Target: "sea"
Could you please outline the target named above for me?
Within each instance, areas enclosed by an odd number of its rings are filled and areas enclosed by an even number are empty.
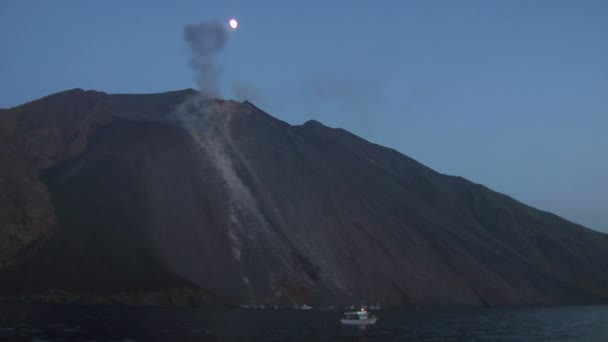
[[[106,306],[59,305],[10,303],[0,303],[0,341],[233,341],[608,341],[608,306],[530,307],[445,310],[429,309],[391,309],[372,311],[379,318],[376,324],[362,327],[342,325],[339,321],[345,310],[315,310],[253,309],[165,308]]]

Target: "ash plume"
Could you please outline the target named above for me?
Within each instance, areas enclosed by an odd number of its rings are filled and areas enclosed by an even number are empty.
[[[214,98],[220,96],[219,85],[221,72],[221,68],[216,62],[217,55],[220,53],[228,41],[229,33],[226,27],[222,24],[218,22],[212,22],[195,25],[185,25],[183,33],[184,40],[189,44],[192,54],[190,64],[195,72],[195,80],[202,95],[207,98]]]

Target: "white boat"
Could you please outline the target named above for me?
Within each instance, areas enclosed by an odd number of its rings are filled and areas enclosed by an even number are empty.
[[[348,325],[362,325],[375,324],[378,318],[375,316],[369,316],[369,313],[364,309],[366,308],[361,308],[359,311],[345,312],[345,318],[340,319],[341,323]]]

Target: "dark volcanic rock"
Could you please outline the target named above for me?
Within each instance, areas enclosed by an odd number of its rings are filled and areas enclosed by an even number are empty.
[[[146,95],[109,95],[97,92],[72,90],[0,112],[0,185],[0,257],[4,265],[0,275],[0,288],[7,294],[26,293],[42,298],[137,303],[244,303],[289,305],[295,303],[328,305],[360,302],[423,306],[605,303],[608,298],[608,236],[530,207],[459,177],[442,175],[393,150],[370,143],[347,132],[312,121],[293,127],[264,113],[250,103],[217,100],[201,101],[192,90]]]

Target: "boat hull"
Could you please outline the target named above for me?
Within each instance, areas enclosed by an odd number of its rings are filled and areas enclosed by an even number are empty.
[[[351,325],[364,325],[375,324],[377,318],[369,318],[367,319],[353,319],[355,320],[347,319],[340,319],[340,320],[342,324]]]

